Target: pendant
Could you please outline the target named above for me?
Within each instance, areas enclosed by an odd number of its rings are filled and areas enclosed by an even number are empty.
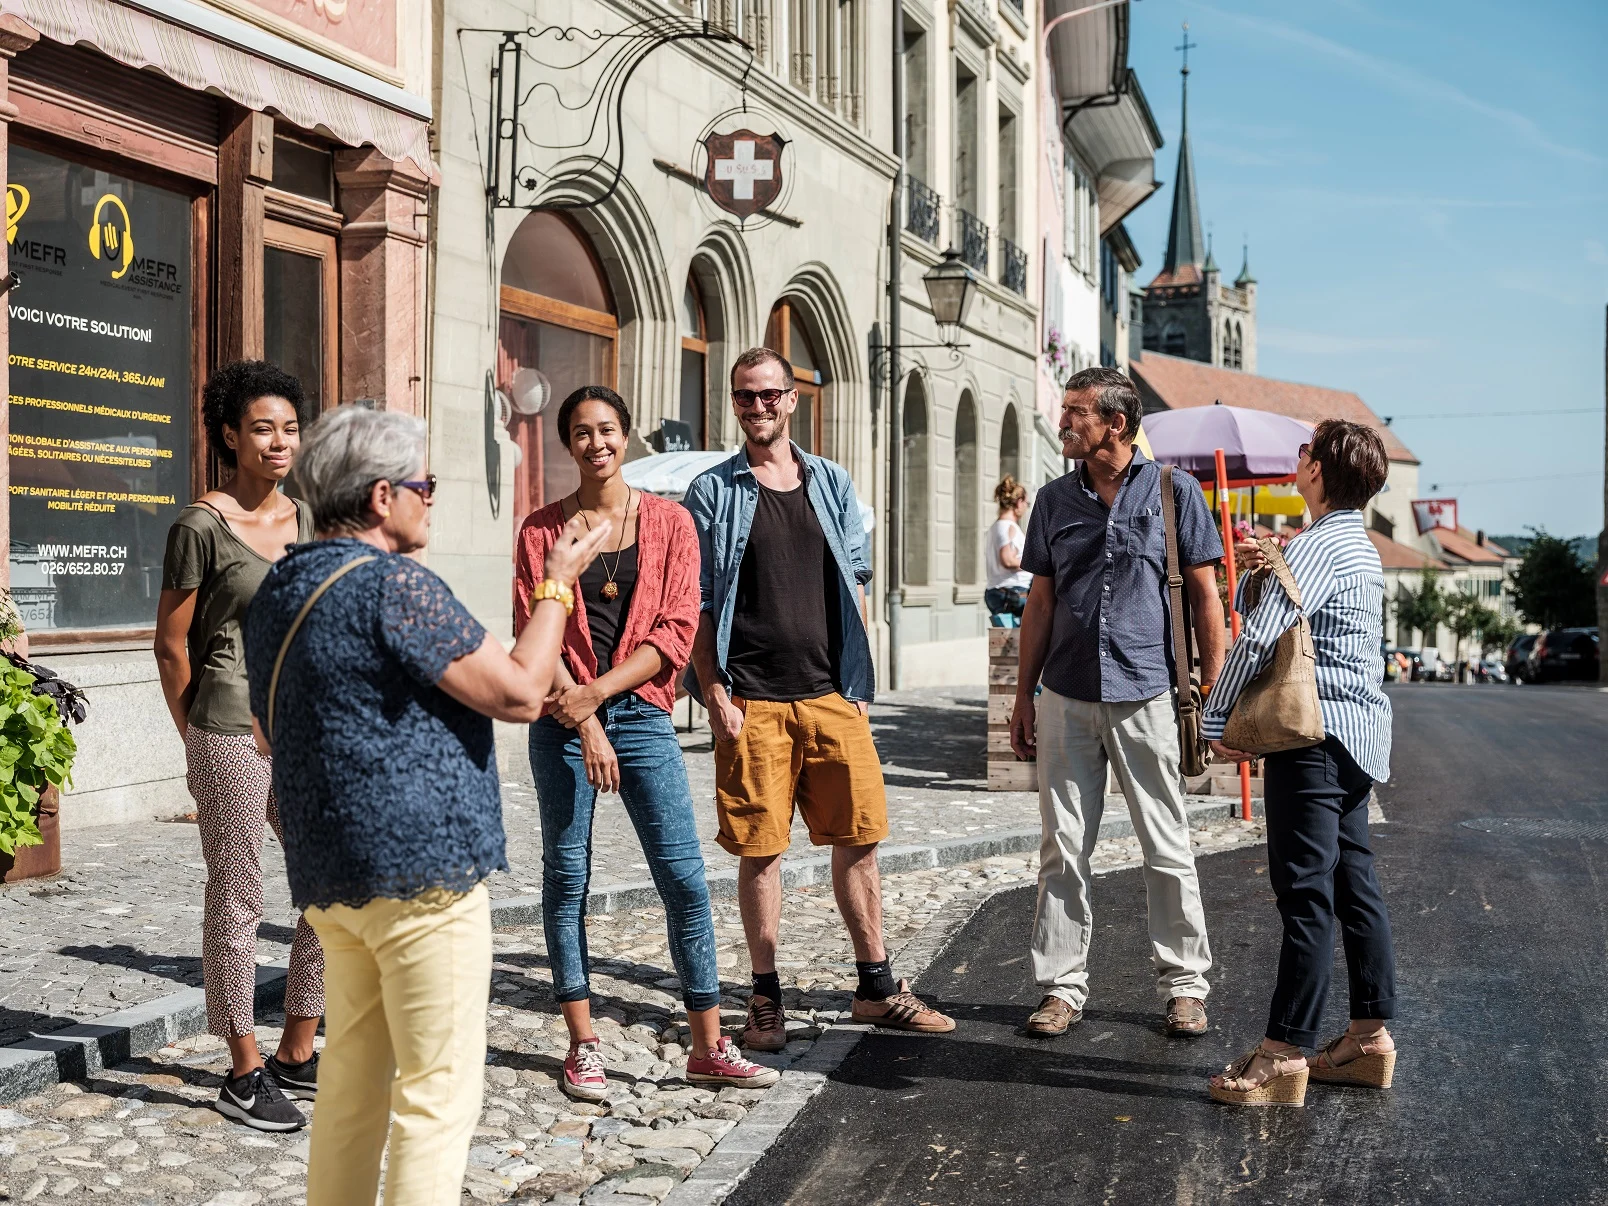
[[[619,593],[619,589],[617,585],[613,580],[608,580],[602,587],[600,593],[603,599],[611,601],[615,599]]]

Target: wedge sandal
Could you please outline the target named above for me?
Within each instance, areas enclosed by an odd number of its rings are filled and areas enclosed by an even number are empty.
[[[1209,1082],[1209,1093],[1212,1099],[1225,1104],[1249,1106],[1260,1105],[1276,1105],[1303,1106],[1309,1075],[1307,1065],[1281,1072],[1277,1071],[1280,1064],[1291,1063],[1296,1058],[1267,1051],[1260,1044],[1225,1068],[1221,1084]],[[1251,1084],[1244,1077],[1252,1061],[1258,1053],[1274,1062],[1275,1075],[1259,1084]]]
[[[1367,1040],[1345,1032],[1324,1047],[1309,1065],[1311,1079],[1322,1083],[1341,1084],[1381,1089],[1391,1088],[1397,1053],[1396,1049],[1380,1050]],[[1335,1054],[1340,1046],[1347,1038],[1351,1039],[1361,1054],[1343,1063],[1336,1062]]]

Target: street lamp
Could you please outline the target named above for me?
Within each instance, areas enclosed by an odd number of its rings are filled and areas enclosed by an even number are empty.
[[[929,297],[935,322],[942,327],[957,327],[964,322],[977,291],[978,278],[971,268],[962,258],[962,253],[952,246],[944,252],[943,260],[923,275],[923,282]]]

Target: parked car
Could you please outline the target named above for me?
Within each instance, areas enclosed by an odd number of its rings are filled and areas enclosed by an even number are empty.
[[[1527,634],[1519,634],[1507,647],[1504,660],[1504,668],[1509,679],[1516,684],[1526,682],[1527,667],[1526,663],[1528,655],[1536,642],[1538,634]]]
[[[1599,635],[1596,626],[1558,629],[1542,634],[1535,642],[1529,653],[1526,664],[1526,678],[1536,683],[1573,679],[1596,681],[1600,675]]]
[[[1474,680],[1481,683],[1506,683],[1509,677],[1506,671],[1502,656],[1491,652],[1473,664]]]
[[[1414,681],[1451,681],[1451,669],[1435,647],[1425,647],[1419,653],[1413,675]]]

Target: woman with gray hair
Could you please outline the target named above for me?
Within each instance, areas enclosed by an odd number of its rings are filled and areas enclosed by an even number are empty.
[[[250,702],[261,742],[271,748],[292,897],[320,938],[326,957],[326,1041],[312,1133],[307,1199],[309,1206],[342,1206],[374,1200],[389,1131],[388,1204],[456,1205],[481,1102],[491,955],[490,911],[484,878],[507,865],[491,720],[531,723],[550,690],[575,581],[607,537],[608,525],[572,522],[547,554],[528,623],[510,651],[483,629],[440,578],[409,556],[426,545],[435,478],[425,473],[425,425],[411,416],[348,407],[322,417],[303,438],[295,477],[312,511],[317,541],[294,546],[268,575],[253,601],[245,626]]]

